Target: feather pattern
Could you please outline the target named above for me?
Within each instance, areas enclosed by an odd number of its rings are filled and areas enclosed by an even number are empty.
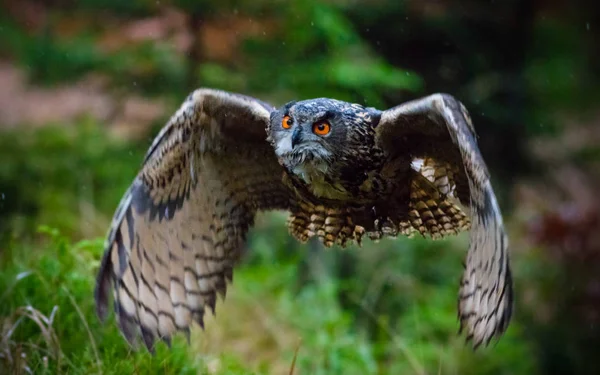
[[[113,290],[116,315],[125,338],[133,345],[140,336],[150,351],[156,339],[168,341],[177,330],[188,334],[193,321],[202,325],[205,307],[214,312],[217,295],[225,296],[227,282],[232,280],[233,265],[240,255],[240,249],[257,210],[289,208],[289,193],[281,182],[281,168],[264,138],[264,130],[268,122],[270,107],[249,98],[213,90],[199,90],[189,97],[153,142],[139,174],[124,196],[114,217],[97,281],[96,296],[98,316],[106,318],[111,286]]]
[[[444,194],[449,194],[456,188],[456,194],[462,203],[470,208],[470,246],[466,257],[465,268],[461,281],[458,302],[458,311],[461,329],[467,331],[467,339],[472,339],[475,347],[488,342],[494,337],[499,337],[506,330],[511,317],[513,305],[513,293],[507,239],[500,210],[491,184],[488,170],[478,147],[474,129],[465,106],[448,94],[435,94],[384,111],[377,129],[379,142],[390,155],[402,149],[414,158],[425,160],[420,172]]]
[[[157,339],[170,344],[171,337],[179,331],[188,337],[192,323],[202,326],[206,310],[214,313],[218,296],[224,298],[247,234],[258,210],[289,210],[288,231],[302,243],[315,235],[327,247],[361,242],[363,235],[375,240],[388,236],[421,234],[436,239],[471,229],[471,239],[459,292],[458,309],[460,324],[476,347],[502,335],[510,321],[513,296],[507,238],[487,168],[479,150],[470,117],[462,104],[449,95],[436,94],[383,111],[326,98],[289,103],[278,109],[251,97],[208,89],[199,89],[190,95],[152,142],[140,171],[122,199],[114,215],[97,279],[95,295],[98,315],[104,321],[112,298],[120,330],[132,346],[141,341],[152,352]],[[314,123],[326,121],[332,132],[322,137],[313,132]],[[286,118],[295,124],[282,126]]]

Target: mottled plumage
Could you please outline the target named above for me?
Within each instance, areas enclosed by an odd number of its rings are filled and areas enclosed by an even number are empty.
[[[111,293],[114,297],[116,316],[125,338],[133,345],[139,336],[151,351],[157,338],[168,342],[176,331],[187,333],[193,321],[202,326],[206,307],[214,312],[217,294],[224,296],[247,234],[258,211],[285,210],[290,212],[288,223],[290,233],[301,242],[316,235],[326,246],[360,243],[364,236],[374,239],[390,236],[420,234],[438,238],[470,229],[471,239],[459,292],[458,311],[461,328],[477,346],[503,334],[510,320],[513,298],[507,239],[486,166],[478,148],[472,123],[464,106],[449,95],[436,94],[382,111],[336,100],[323,98],[289,103],[277,109],[257,99],[216,90],[200,89],[192,93],[155,139],[137,176],[118,207],[109,233],[96,287],[97,311],[102,320],[106,318]]]

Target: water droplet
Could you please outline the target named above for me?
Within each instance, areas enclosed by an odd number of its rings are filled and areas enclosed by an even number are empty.
[[[590,24],[588,21],[586,24],[586,30],[589,31],[590,31]]]
[[[2,200],[5,200],[5,194],[3,193],[2,192],[0,196]]]

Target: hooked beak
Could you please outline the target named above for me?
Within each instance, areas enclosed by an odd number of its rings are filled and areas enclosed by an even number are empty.
[[[292,149],[298,144],[302,141],[302,135],[301,128],[298,126],[294,128],[292,135],[291,141],[291,145]]]

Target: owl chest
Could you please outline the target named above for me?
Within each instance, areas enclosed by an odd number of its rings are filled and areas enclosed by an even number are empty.
[[[294,172],[305,186],[309,192],[317,198],[321,198],[337,200],[345,200],[353,198],[352,193],[343,185],[341,180],[329,177],[323,170],[307,165],[305,166],[301,166],[294,170]]]
[[[368,171],[360,170],[356,170],[351,173],[337,174],[332,175],[323,173],[317,170],[309,170],[296,171],[299,181],[315,198],[342,201],[347,201],[352,200],[356,202],[367,200],[373,200],[387,192],[389,184],[383,179],[377,170]]]

